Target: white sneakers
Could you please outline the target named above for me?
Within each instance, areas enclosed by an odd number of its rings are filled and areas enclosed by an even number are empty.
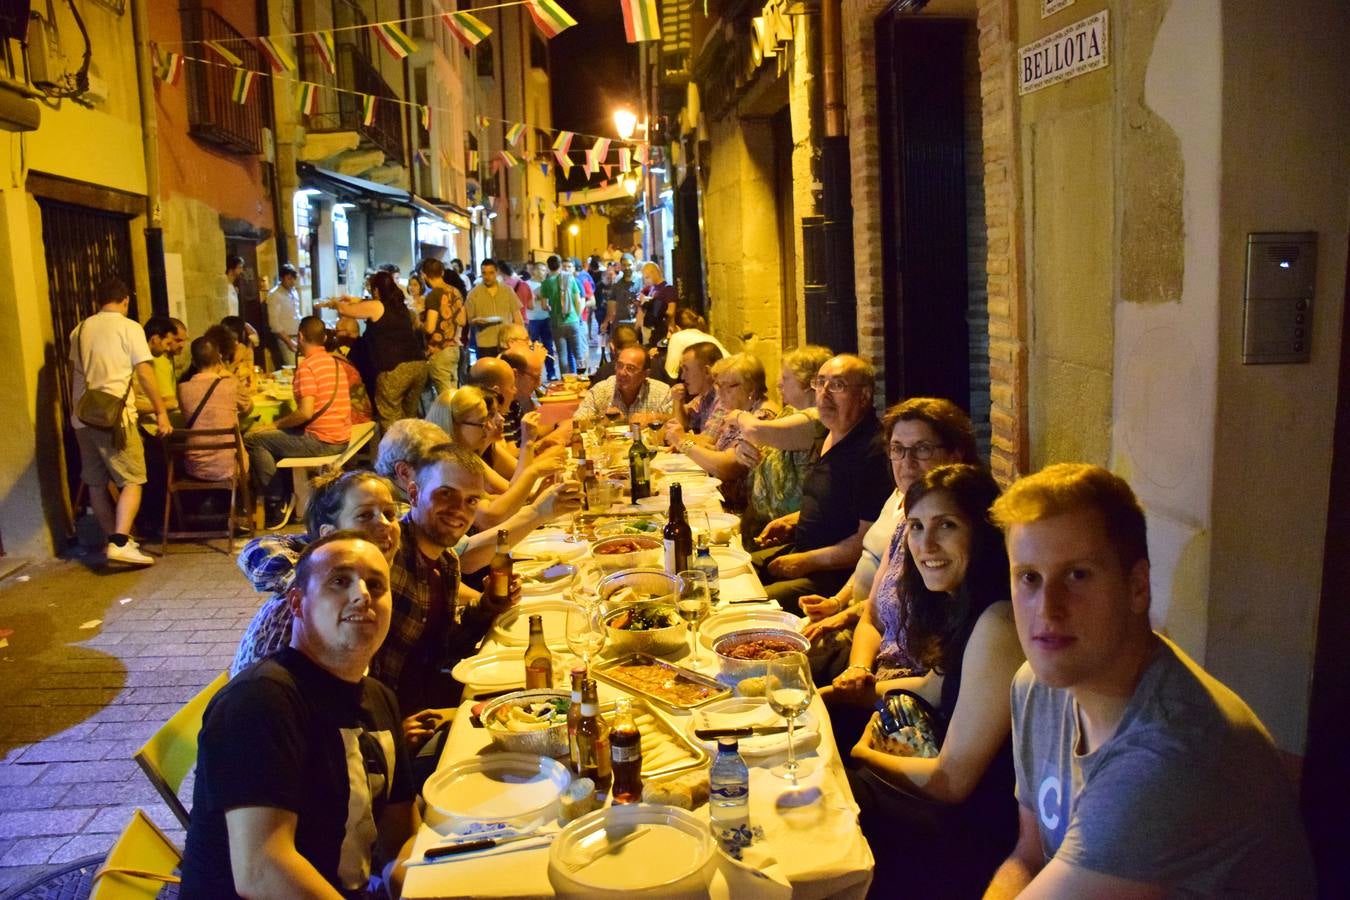
[[[119,563],[134,566],[149,566],[155,564],[155,558],[146,554],[141,551],[138,543],[134,540],[129,539],[125,545],[120,547],[112,543],[108,543],[106,549],[106,558],[108,563]]]

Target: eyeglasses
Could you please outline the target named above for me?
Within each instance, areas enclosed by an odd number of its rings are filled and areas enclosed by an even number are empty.
[[[930,442],[922,441],[909,447],[897,442],[893,442],[888,445],[888,457],[894,461],[903,461],[907,454],[915,460],[924,461],[932,458],[935,452],[945,447]]]
[[[463,421],[458,423],[459,425],[467,427],[484,428],[482,429],[490,428],[493,423],[489,420],[482,421]]]
[[[634,374],[639,373],[644,370],[641,366],[630,364],[624,364],[616,364],[615,369],[616,373],[629,374]]]
[[[810,385],[814,390],[836,395],[841,394],[851,389],[862,387],[862,383],[851,383],[839,378],[832,378],[828,379],[822,376],[816,376],[810,380]]]

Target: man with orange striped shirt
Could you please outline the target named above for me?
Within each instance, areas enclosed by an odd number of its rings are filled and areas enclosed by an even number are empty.
[[[301,320],[298,333],[300,358],[293,381],[296,409],[269,425],[255,426],[245,437],[255,489],[264,500],[265,528],[274,529],[284,526],[289,519],[293,506],[289,472],[277,468],[277,461],[291,457],[323,456],[341,453],[350,439],[352,420],[348,380],[342,366],[325,349],[326,330],[323,321],[318,316],[308,316]]]

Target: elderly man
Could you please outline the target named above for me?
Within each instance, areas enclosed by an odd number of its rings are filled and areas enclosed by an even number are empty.
[[[615,367],[615,375],[597,384],[586,393],[574,415],[579,418],[616,417],[627,421],[640,420],[663,420],[671,414],[671,390],[664,384],[647,376],[648,356],[640,346],[631,346],[619,352]]]
[[[628,347],[641,345],[636,327],[631,324],[618,324],[609,329],[609,352],[606,359],[602,362],[590,376],[589,385],[593,386],[615,374],[615,363],[620,352]],[[652,375],[660,376],[661,370],[650,370]]]
[[[1316,897],[1312,867],[1294,796],[1266,730],[1244,702],[1149,625],[1150,575],[1144,514],[1127,483],[1103,468],[1060,463],[1019,481],[993,505],[993,518],[1005,530],[1011,568],[1013,611],[1026,660],[1012,686],[1013,746],[1021,823],[1017,847],[996,874],[985,897],[1201,897]]]
[[[390,569],[378,547],[355,532],[339,531],[313,542],[298,559],[294,583],[286,595],[294,615],[291,644],[240,673],[207,705],[200,734],[191,823],[187,834],[181,895],[194,898],[364,896],[374,864],[387,862],[386,875],[406,858],[419,822],[409,760],[395,697],[388,688],[363,674],[389,631],[391,616]]]
[[[814,446],[802,488],[801,510],[772,520],[756,539],[763,549],[753,555],[769,597],[795,613],[799,610],[799,598],[806,594],[832,595],[847,579],[862,553],[863,537],[880,512],[886,498],[879,486],[889,483],[890,473],[886,451],[878,439],[879,425],[873,406],[874,369],[865,360],[850,354],[840,354],[825,363],[813,381],[820,421],[828,431]]]
[[[505,409],[503,438],[516,447],[520,447],[523,422],[529,422],[531,435],[536,451],[541,448],[541,440],[557,432],[556,422],[546,426],[539,425],[538,404],[534,396],[540,386],[542,378],[542,367],[536,359],[516,350],[507,350],[499,359],[510,366],[514,376],[514,398]],[[562,441],[563,437],[559,435],[545,442],[550,444]]]

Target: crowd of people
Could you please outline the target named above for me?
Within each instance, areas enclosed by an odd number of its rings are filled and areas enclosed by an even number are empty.
[[[386,271],[371,277],[369,297],[335,299],[336,336],[315,316],[299,317],[285,347],[295,351],[295,412],[246,437],[252,477],[271,511],[286,491],[276,458],[324,453],[343,444],[355,407],[346,361],[372,391],[380,435],[373,469],[327,474],[312,487],[303,533],[265,533],[247,543],[238,565],[264,600],[241,641],[230,681],[206,711],[183,875],[186,897],[360,893],[375,879],[396,895],[418,817],[412,798],[434,766],[462,689],[448,673],[480,643],[498,616],[520,599],[517,581],[506,598],[481,591],[499,530],[512,547],[538,527],[580,508],[579,485],[562,480],[572,421],[544,424],[539,401],[550,360],[566,375],[580,367],[582,324],[594,317],[605,352],[577,406],[575,418],[653,425],[666,445],[719,479],[724,507],[741,515],[741,537],[770,600],[806,618],[812,668],[876,859],[874,890],[949,897],[1314,896],[1312,869],[1290,786],[1271,740],[1249,707],[1152,626],[1146,518],[1127,482],[1101,467],[1054,464],[1001,490],[981,456],[968,415],[950,398],[910,397],[877,414],[874,368],[861,357],[807,344],[783,353],[774,391],[761,358],[727,350],[693,309],[678,309],[659,272],[643,266],[647,305],[623,297],[635,284],[631,259],[584,286],[576,265],[552,257],[536,287],[504,262],[484,263],[471,290],[438,260],[425,262],[413,297]],[[124,393],[123,429],[76,423],[84,469],[114,562],[135,562],[128,495],[138,494],[136,403],[168,435],[175,412],[224,422],[248,411],[240,333],[225,322],[191,342],[193,374],[164,389],[187,335],[180,322],[127,320],[124,286],[101,288],[102,308],[71,336],[77,392]],[[892,702],[909,711],[915,728],[897,734],[884,720]],[[123,489],[115,507],[98,479]]]

